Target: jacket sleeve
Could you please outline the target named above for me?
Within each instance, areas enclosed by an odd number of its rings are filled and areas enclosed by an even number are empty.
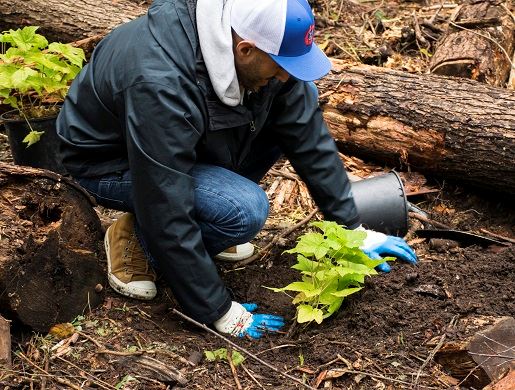
[[[351,228],[359,226],[359,216],[352,196],[350,183],[334,141],[329,133],[318,104],[318,92],[316,86],[312,83],[302,82],[291,79],[284,86],[282,91],[275,99],[272,114],[271,130],[279,136],[280,146],[296,171],[307,185],[316,203],[326,219],[332,220]]]
[[[189,173],[196,160],[195,148],[203,128],[203,117],[197,106],[187,99],[187,86],[179,93],[157,83],[147,83],[141,82],[123,91],[123,100],[126,122],[126,138],[128,157],[132,178],[135,214],[143,237],[151,254],[159,264],[161,272],[183,310],[199,322],[210,323],[220,318],[230,308],[231,298],[203,244],[200,229],[194,217],[194,190],[193,179]]]

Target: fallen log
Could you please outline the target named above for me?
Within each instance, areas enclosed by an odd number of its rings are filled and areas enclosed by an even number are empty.
[[[118,25],[133,19],[145,13],[148,7],[129,0],[106,1],[94,0],[85,0],[77,2],[69,2],[57,0],[0,0],[0,26],[3,30],[11,28],[15,29],[23,26],[32,25],[41,26],[40,33],[53,40],[59,40],[63,42],[69,42],[97,35],[104,35]]]
[[[492,382],[497,382],[511,370],[515,369],[515,319],[511,317],[478,317],[462,318],[458,324],[457,339],[444,344],[435,354],[435,361],[440,364],[445,372],[458,379],[463,387],[482,388]]]
[[[413,170],[454,180],[478,187],[510,194],[515,194],[515,92],[464,79],[456,79],[433,75],[418,75],[369,66],[345,67],[341,61],[333,60],[333,73],[318,82],[320,93],[320,103],[331,132],[344,152],[388,164],[410,166]]]
[[[430,63],[430,71],[435,74],[468,78],[500,87],[505,85],[508,79],[512,65],[511,61],[515,45],[515,21],[503,0],[475,0],[460,6],[450,22],[448,30],[442,40],[438,43]]]
[[[92,308],[103,302],[103,294],[99,286],[105,283],[105,273],[98,259],[104,258],[100,223],[89,198],[81,188],[71,180],[49,171],[0,163],[0,312],[9,319],[17,321],[38,331],[45,332],[55,323],[68,322],[88,308]]]

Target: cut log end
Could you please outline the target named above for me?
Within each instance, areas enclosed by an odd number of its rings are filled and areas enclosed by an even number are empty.
[[[0,164],[0,224],[2,231],[0,254],[0,290],[4,292],[0,297],[0,310],[10,318],[39,331],[45,332],[55,323],[70,321],[86,309],[95,307],[103,301],[103,293],[96,288],[98,284],[104,284],[105,274],[99,260],[105,257],[101,244],[102,234],[99,220],[87,197],[74,186],[55,174],[50,175],[45,171]]]

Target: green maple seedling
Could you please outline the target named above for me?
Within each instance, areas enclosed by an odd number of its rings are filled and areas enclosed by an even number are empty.
[[[293,298],[292,303],[297,306],[296,320],[300,323],[305,323],[314,321],[319,324],[338,310],[346,297],[357,292],[363,288],[365,277],[378,274],[374,267],[386,261],[394,260],[394,258],[388,257],[378,260],[374,260],[368,257],[360,248],[366,236],[366,232],[357,230],[349,230],[334,222],[322,221],[310,224],[322,232],[312,231],[300,236],[296,246],[284,252],[297,254],[297,263],[291,267],[301,272],[301,281],[297,281],[281,288],[268,288],[276,292],[292,291],[297,293]]]

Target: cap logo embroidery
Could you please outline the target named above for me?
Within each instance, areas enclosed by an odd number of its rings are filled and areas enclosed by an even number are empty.
[[[311,46],[313,42],[314,30],[314,24],[315,23],[311,24],[307,31],[304,37],[304,42],[306,46]]]

